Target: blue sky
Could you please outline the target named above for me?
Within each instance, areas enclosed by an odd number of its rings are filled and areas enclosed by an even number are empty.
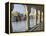
[[[26,12],[25,9],[24,5],[18,4],[14,4],[14,9],[12,10],[17,11],[21,13]]]
[[[14,4],[14,8],[13,11],[16,11],[22,14],[25,12],[26,12],[25,5],[19,4]],[[34,14],[35,9],[36,10],[33,6],[31,9],[32,14],[33,12]]]

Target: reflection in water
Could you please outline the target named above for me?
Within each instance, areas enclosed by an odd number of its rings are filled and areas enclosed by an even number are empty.
[[[20,14],[16,16],[13,16],[11,22],[12,20],[12,26],[13,32],[17,32],[26,31],[26,15]]]
[[[26,31],[26,21],[21,21],[17,22],[12,22],[13,32],[15,32]]]

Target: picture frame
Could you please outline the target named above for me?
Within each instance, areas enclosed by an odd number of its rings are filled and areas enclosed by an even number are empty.
[[[12,3],[13,2],[9,3],[9,2],[5,3],[5,33],[9,34],[9,33],[23,33],[23,32],[41,32],[42,31],[43,32],[44,31],[44,4],[31,4],[31,3]],[[16,16],[16,13],[12,13],[12,12],[15,12],[16,10],[17,14],[20,14]],[[12,15],[13,15],[14,19],[12,19]],[[20,27],[21,24],[21,27]],[[9,5],[9,4],[11,4]],[[22,11],[24,11],[22,12]],[[16,19],[18,19],[16,20]],[[26,15],[26,16],[25,15]],[[25,16],[25,17],[24,17]],[[16,17],[17,17],[17,18]],[[16,18],[16,19],[15,18]],[[14,24],[13,24],[14,23]],[[14,29],[13,29],[14,28]]]

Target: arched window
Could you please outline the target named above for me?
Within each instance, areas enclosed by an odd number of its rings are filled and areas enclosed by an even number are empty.
[[[33,7],[31,7],[31,11],[29,15],[30,17],[30,28],[34,27],[36,24],[36,9]]]
[[[13,32],[21,32],[21,31],[26,31],[27,30],[27,28],[28,27],[26,23],[26,20],[25,19],[26,19],[26,16],[25,17],[26,13],[27,13],[26,6],[21,4],[14,4],[14,7],[12,13],[14,13],[13,15],[15,16],[13,18],[14,20],[17,20],[18,22],[15,21],[15,22],[12,22],[12,29],[13,29]],[[17,15],[16,13],[19,13],[19,15]],[[21,21],[19,21],[21,19]],[[17,15],[17,16],[16,15]],[[16,17],[16,18],[15,17]]]

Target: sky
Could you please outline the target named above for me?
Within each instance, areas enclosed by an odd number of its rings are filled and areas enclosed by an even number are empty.
[[[19,4],[14,4],[13,12],[14,11],[16,11],[20,13],[20,14],[24,14],[22,13],[26,12],[26,10],[25,5]],[[36,10],[33,6],[31,9],[31,14],[35,14],[36,12]]]
[[[26,11],[26,10],[24,6],[25,5],[18,4],[14,4],[14,8],[13,11],[17,11],[21,13],[27,12]]]

